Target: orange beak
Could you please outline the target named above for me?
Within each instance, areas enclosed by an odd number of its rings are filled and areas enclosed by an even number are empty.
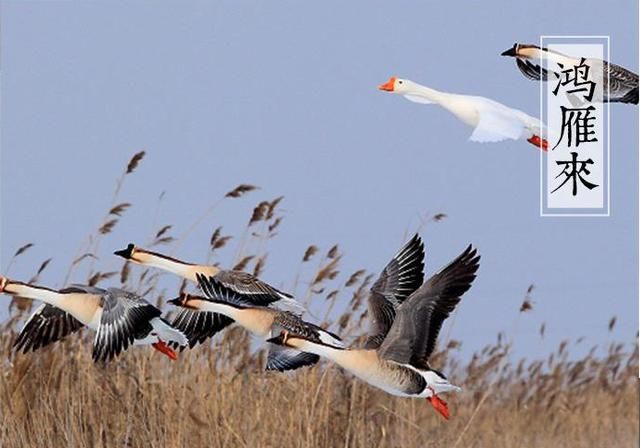
[[[393,76],[385,83],[380,85],[377,89],[390,92],[393,92],[396,79],[396,78],[397,77]]]
[[[449,419],[450,415],[447,403],[439,397],[436,394],[431,397],[427,397],[427,400],[431,403],[435,410],[443,416],[447,420]]]
[[[0,276],[0,293],[3,292],[8,282],[8,280],[6,277]]]
[[[177,356],[176,352],[169,347],[164,341],[159,341],[157,342],[152,344],[153,348],[154,348],[167,356],[172,360],[177,360]]]

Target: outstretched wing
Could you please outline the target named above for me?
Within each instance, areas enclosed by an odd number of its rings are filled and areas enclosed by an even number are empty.
[[[14,343],[14,348],[18,351],[22,351],[26,353],[31,350],[34,351],[51,343],[61,340],[68,335],[75,332],[81,328],[83,324],[68,313],[58,308],[48,304],[41,304],[25,323],[20,333]]]
[[[277,371],[281,372],[285,371],[294,370],[302,367],[316,364],[319,360],[319,356],[311,353],[301,352],[287,347],[271,344],[270,345],[265,370],[270,371]]]
[[[273,297],[268,295],[246,294],[242,293],[231,287],[217,276],[206,276],[202,274],[196,274],[199,286],[201,290],[209,301],[227,303],[240,308],[253,307],[267,307],[273,301]]]
[[[220,271],[214,278],[228,289],[242,296],[244,302],[251,306],[269,306],[281,300],[285,299],[292,300],[292,296],[277,289],[263,282],[254,276],[248,273],[240,271]],[[205,276],[197,274],[198,279]]]
[[[511,139],[516,140],[522,138],[526,133],[527,124],[518,113],[514,113],[515,110],[504,110],[508,108],[498,103],[483,98],[478,108],[478,122],[472,134],[469,139],[476,142],[496,142]]]
[[[396,318],[387,336],[379,350],[379,354],[382,358],[405,364],[410,364],[418,368],[425,368],[429,357],[434,350],[438,334],[444,321],[459,302],[462,296],[470,287],[476,276],[480,257],[470,245],[463,253],[438,273],[433,276],[398,308]]]
[[[160,310],[137,295],[115,288],[109,288],[103,296],[102,303],[103,308],[99,327],[95,338],[92,357],[94,361],[105,361],[113,358],[133,344],[136,339],[144,339],[153,329],[150,321],[154,318],[162,316]]]
[[[175,328],[183,332],[189,341],[189,348],[193,348],[197,344],[204,342],[234,322],[233,319],[218,313],[203,311],[193,310],[186,308],[181,308],[173,321],[171,325]]]
[[[395,318],[395,310],[405,299],[422,285],[424,277],[424,245],[419,235],[416,234],[410,241],[405,244],[385,267],[371,289],[368,300],[368,307],[371,318],[371,325],[368,338],[365,344],[365,349],[374,349],[378,348],[386,336]]]

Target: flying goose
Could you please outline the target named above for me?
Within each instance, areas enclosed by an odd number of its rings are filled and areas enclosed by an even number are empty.
[[[268,342],[294,348],[328,358],[364,381],[393,395],[405,397],[426,398],[446,420],[450,416],[447,404],[438,395],[442,393],[461,390],[457,386],[450,384],[444,375],[430,366],[428,361],[435,348],[438,334],[444,321],[453,310],[475,279],[480,257],[470,245],[462,254],[397,305],[391,301],[384,303],[373,290],[369,298],[369,310],[374,319],[367,343],[363,349],[347,349],[331,342],[289,331],[283,331]]]
[[[217,276],[208,276],[197,274],[200,286],[206,297],[200,297],[184,295],[169,302],[179,306],[223,314],[229,317],[254,334],[264,339],[269,339],[281,329],[298,335],[300,331],[307,331],[317,340],[326,341],[330,344],[343,347],[338,337],[315,325],[303,321],[294,313],[268,308],[269,301],[256,302],[255,297],[240,294],[226,287]],[[424,245],[417,234],[400,250],[388,264],[380,277],[373,286],[373,300],[380,304],[373,319],[384,319],[395,312],[386,306],[387,302],[394,304],[402,302],[408,295],[422,284],[423,272]],[[306,353],[280,346],[270,349],[267,361],[267,370],[288,370],[315,363],[319,360],[318,354]],[[374,339],[367,344],[374,344]]]
[[[227,317],[249,331],[265,340],[273,336],[273,332],[282,330],[293,331],[304,331],[308,328],[321,339],[326,335],[331,340],[339,340],[338,337],[312,324],[305,323],[304,328],[297,322],[302,322],[297,315],[289,311],[282,311],[269,307],[269,301],[257,301],[255,297],[243,295],[227,287],[215,276],[208,276],[197,274],[199,285],[205,296],[183,294],[168,302],[184,308],[199,311],[191,315],[191,319],[196,319],[203,314],[217,313]],[[266,371],[281,371],[292,370],[317,363],[319,359],[317,355],[279,346],[271,346],[267,356]],[[185,321],[182,326],[189,328],[201,325],[197,322]]]
[[[385,83],[377,87],[381,90],[402,95],[410,101],[423,104],[437,104],[450,112],[460,120],[475,129],[470,137],[470,141],[481,142],[496,142],[508,139],[525,139],[530,143],[547,152],[546,130],[539,119],[530,116],[519,110],[508,107],[498,102],[484,97],[447,93],[423,86],[407,79],[401,79],[393,76]]]
[[[132,262],[145,266],[156,268],[173,273],[192,282],[198,283],[198,275],[213,276],[226,287],[251,299],[257,305],[276,309],[291,310],[300,313],[305,310],[292,296],[277,289],[263,282],[249,273],[238,271],[222,270],[216,266],[192,264],[165,255],[140,248],[130,243],[126,249],[115,251],[114,254]],[[190,348],[205,341],[232,323],[233,319],[223,314],[183,307],[171,324],[184,332],[189,339]]]
[[[24,352],[37,349],[59,340],[85,326],[97,331],[94,344],[92,357],[94,361],[107,361],[118,355],[132,345],[150,345],[173,360],[177,359],[177,355],[166,343],[171,342],[184,347],[188,342],[184,334],[173,327],[161,317],[161,311],[135,294],[116,288],[103,289],[89,286],[75,285],[59,290],[17,282],[0,275],[0,293],[23,297],[44,302],[28,319],[14,344],[15,348]]]
[[[567,55],[531,44],[521,44],[515,43],[513,47],[501,53],[502,56],[514,57],[518,68],[526,78],[533,80],[549,81],[548,69],[542,67],[542,61],[546,60],[551,62],[560,63],[565,69],[569,69],[580,64],[581,60]],[[586,65],[597,67],[601,66],[603,71],[603,82],[604,102],[614,102],[638,104],[638,78],[637,74],[618,65],[604,61],[585,59]],[[556,80],[561,75],[554,72]],[[559,71],[563,69],[558,66]]]

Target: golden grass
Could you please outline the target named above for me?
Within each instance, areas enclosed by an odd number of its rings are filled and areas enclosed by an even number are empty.
[[[9,354],[13,332],[5,331],[0,341],[2,357],[9,359],[2,365],[0,385],[0,447],[48,446],[139,447],[157,446],[260,447],[391,447],[395,446],[450,447],[579,447],[638,446],[638,408],[637,355],[613,351],[603,359],[592,357],[576,362],[561,360],[541,367],[519,368],[499,362],[499,350],[455,371],[464,392],[447,396],[452,412],[451,421],[444,421],[425,400],[396,398],[374,389],[327,364],[287,374],[262,372],[260,357],[242,349],[238,355],[229,350],[236,337],[241,347],[246,341],[241,331],[233,331],[214,347],[204,346],[183,353],[175,363],[145,347],[136,347],[108,365],[92,364],[90,354],[90,337],[77,337],[29,355]]]
[[[255,352],[247,333],[232,327],[214,338],[214,343],[181,353],[176,363],[146,347],[134,347],[109,364],[94,364],[91,360],[92,334],[70,335],[65,341],[26,356],[10,351],[19,319],[31,309],[32,301],[17,298],[12,302],[19,314],[6,323],[0,332],[0,447],[54,446],[127,447],[418,447],[617,447],[638,446],[638,337],[630,345],[613,344],[603,352],[594,350],[578,361],[569,356],[570,346],[565,340],[547,359],[509,362],[510,345],[502,337],[469,360],[456,359],[458,343],[442,333],[441,344],[445,349],[433,357],[433,364],[464,389],[460,394],[446,395],[453,417],[445,422],[425,400],[401,399],[372,388],[327,363],[287,374],[263,372],[264,352]],[[331,328],[350,340],[366,331],[366,293],[374,277],[362,268],[352,273],[340,273],[342,254],[337,245],[325,251],[311,244],[302,255],[293,290],[329,324],[337,317]],[[150,301],[160,303],[162,295],[177,296],[177,291],[158,290],[159,273],[138,268],[136,277],[125,263],[119,274],[101,271],[95,266],[102,236],[117,230],[132,203],[118,199],[123,182],[138,166],[146,153],[135,153],[117,182],[114,195],[104,219],[79,247],[66,276],[85,266],[87,282],[94,284],[120,283],[128,289],[144,294]],[[266,241],[275,236],[283,215],[278,208],[283,197],[261,201],[250,212],[246,229],[240,238],[235,260],[225,260],[224,267],[236,267],[259,273],[267,260]],[[173,225],[163,225],[150,236],[148,246],[173,244],[172,251],[223,201],[236,199],[259,189],[243,183],[214,202],[178,239],[169,235]],[[210,244],[209,260],[233,238],[218,227],[203,245]],[[530,286],[520,309],[523,313],[533,308]],[[18,249],[6,268],[33,246],[30,242]],[[45,259],[32,279],[37,279],[48,266]],[[424,222],[440,222],[446,215],[438,213]]]

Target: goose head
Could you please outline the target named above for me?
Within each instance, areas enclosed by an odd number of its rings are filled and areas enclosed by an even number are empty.
[[[393,93],[401,94],[405,94],[409,93],[414,89],[415,85],[412,81],[392,76],[387,82],[378,86],[378,89],[381,90]]]
[[[136,247],[133,243],[131,243],[124,249],[115,251],[114,254],[123,258],[127,260],[131,260],[136,261],[135,255],[138,249]]]
[[[512,47],[502,52],[501,56],[515,57],[524,58],[531,58],[536,56],[534,55],[540,51],[540,50],[544,51],[546,49],[541,49],[539,46],[531,44],[525,44],[515,43]]]
[[[201,309],[196,305],[200,302],[204,301],[208,301],[208,299],[204,297],[190,295],[186,293],[181,293],[178,297],[167,301],[176,306],[196,310]]]
[[[514,43],[513,47],[510,48],[506,50],[501,53],[501,56],[515,57],[518,56],[518,49],[519,45],[518,43]]]

